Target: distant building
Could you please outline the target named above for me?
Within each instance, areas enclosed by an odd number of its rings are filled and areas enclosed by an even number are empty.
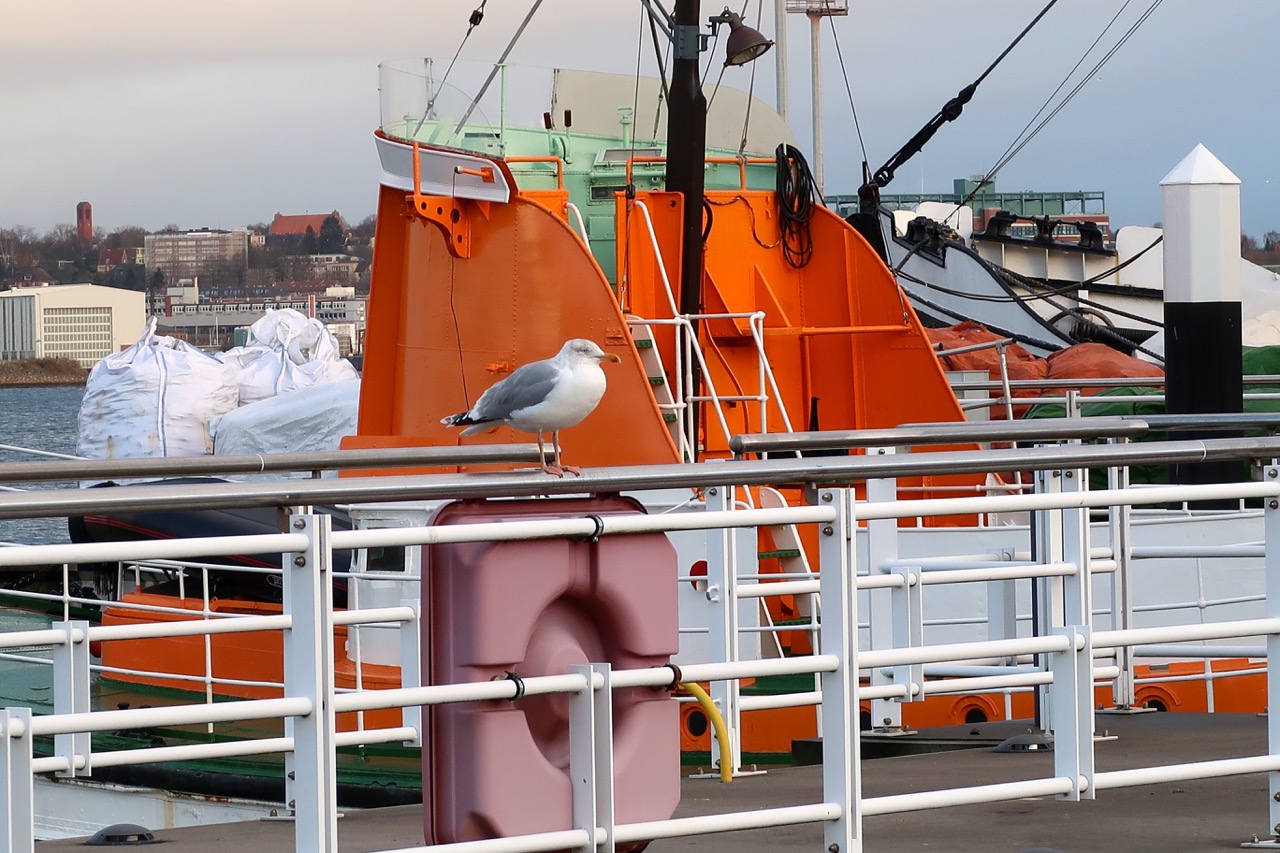
[[[235,328],[248,327],[271,309],[291,308],[321,321],[343,342],[343,355],[361,351],[366,324],[367,299],[354,296],[354,288],[335,287],[330,284],[316,293],[268,299],[231,299],[212,301],[183,301],[153,297],[151,313],[159,318],[158,327],[162,333],[182,338],[196,345],[213,349],[223,349],[233,345]]]
[[[131,264],[142,265],[144,260],[144,248],[133,248],[101,249],[97,263],[97,272],[103,274],[111,272],[120,266]]]
[[[92,207],[88,201],[82,201],[77,206],[76,228],[78,240],[82,248],[86,251],[92,247],[93,241],[93,230]]]
[[[153,276],[156,269],[161,269],[167,282],[200,277],[213,286],[229,281],[243,280],[248,271],[248,229],[237,228],[230,231],[207,229],[173,233],[159,233],[146,236],[144,242],[147,277]]]
[[[311,277],[331,279],[346,283],[352,282],[360,262],[357,257],[344,254],[315,254],[313,255],[290,255],[282,259],[291,274],[295,277],[307,276]]]
[[[27,266],[15,269],[12,275],[0,280],[0,290],[30,287],[41,287],[57,283],[56,279],[43,268]]]
[[[145,322],[144,295],[138,292],[87,284],[75,284],[14,289],[0,294],[0,360],[15,360],[27,358],[72,358],[83,367],[91,367],[102,358],[136,342]]]
[[[300,247],[309,228],[318,239],[325,220],[331,216],[337,219],[342,231],[344,243],[349,233],[349,227],[338,211],[334,210],[329,213],[316,214],[286,215],[276,212],[267,234],[265,242],[268,247]]]

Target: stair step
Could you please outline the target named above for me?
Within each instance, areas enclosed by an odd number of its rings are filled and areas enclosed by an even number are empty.
[[[654,342],[650,339],[635,339],[634,343],[637,349],[646,349],[654,347]]]
[[[762,551],[758,553],[758,559],[771,559],[773,558],[780,559],[800,558],[801,554],[800,549],[783,549],[774,551]]]
[[[666,384],[666,380],[664,376],[652,376],[648,378],[649,383],[653,386],[661,386]]]
[[[676,423],[679,417],[674,413],[664,413],[663,418],[666,423]]]

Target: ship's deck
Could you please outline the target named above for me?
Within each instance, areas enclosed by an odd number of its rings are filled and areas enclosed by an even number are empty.
[[[1050,797],[872,817],[864,820],[864,849],[872,853],[943,851],[950,853],[1017,853],[1039,847],[1075,853],[1239,850],[1241,843],[1268,831],[1268,783],[1263,773],[1250,775],[1099,791],[1097,801],[1059,802]],[[1266,753],[1266,719],[1257,715],[1153,713],[1133,716],[1098,716],[1098,732],[1116,736],[1097,744],[1097,770],[1110,770]],[[867,797],[926,790],[947,785],[1013,781],[1054,775],[1052,752],[998,753],[982,748],[863,761],[863,794]],[[714,779],[685,779],[680,817],[821,801],[821,767],[780,768],[724,784]],[[339,850],[349,853],[416,847],[423,844],[421,806],[400,806],[347,813],[339,822]],[[251,822],[155,832],[184,853],[224,853],[228,849],[253,849],[259,853],[283,853],[293,850],[293,826],[286,822]],[[705,853],[741,853],[823,849],[822,828],[812,825],[655,841],[649,849],[655,853],[692,849]],[[1001,723],[952,728],[935,734],[981,740],[1027,731],[1023,724]],[[39,853],[69,853],[83,849],[83,840],[39,842]]]

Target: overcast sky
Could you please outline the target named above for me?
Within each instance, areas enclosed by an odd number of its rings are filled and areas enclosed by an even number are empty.
[[[270,220],[274,214],[338,210],[352,223],[374,213],[378,170],[371,134],[378,123],[378,62],[396,58],[437,56],[446,65],[465,33],[473,3],[453,0],[255,0],[192,3],[181,0],[10,2],[0,34],[0,227],[27,225],[39,231],[74,221],[77,201],[90,201],[97,227],[231,227]],[[1167,0],[1049,127],[997,175],[998,190],[1102,190],[1115,224],[1153,224],[1161,218],[1158,182],[1199,142],[1242,179],[1242,228],[1255,237],[1280,228],[1280,61],[1275,0]],[[872,167],[879,166],[961,87],[979,75],[1044,4],[998,0],[851,0],[849,17],[833,19]],[[886,192],[950,191],[952,180],[990,169],[1125,0],[1063,0],[987,80],[959,121],[943,129],[924,152],[904,167]],[[640,19],[638,0],[545,0],[510,62],[631,73],[635,70]],[[862,160],[831,29],[823,26],[826,192],[853,193]],[[788,30],[791,120],[803,151],[811,152],[809,24],[804,16],[791,15]],[[461,52],[465,59],[493,61],[514,32],[532,0],[490,0],[485,19]],[[774,67],[769,54],[758,64],[755,93],[774,101]],[[747,89],[750,72],[731,68],[724,84]],[[1134,0],[1121,18],[1127,27],[1152,1]],[[651,72],[653,48],[644,47],[642,67]],[[771,6],[760,29],[773,36]],[[723,6],[711,0],[703,4],[704,18]]]

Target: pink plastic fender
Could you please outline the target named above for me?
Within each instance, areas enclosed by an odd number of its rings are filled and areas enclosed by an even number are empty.
[[[423,680],[429,684],[485,681],[515,673],[522,678],[567,672],[570,665],[609,662],[616,670],[665,665],[678,648],[676,553],[663,533],[580,538],[435,545],[425,549],[423,575]],[[568,741],[569,695],[441,705],[428,708],[423,768],[425,836],[433,844],[573,829]],[[615,816],[618,824],[670,818],[679,801],[679,746],[678,705],[668,690],[632,689],[614,691]],[[615,497],[458,502],[443,506],[433,517],[432,525],[643,514],[637,501]]]

